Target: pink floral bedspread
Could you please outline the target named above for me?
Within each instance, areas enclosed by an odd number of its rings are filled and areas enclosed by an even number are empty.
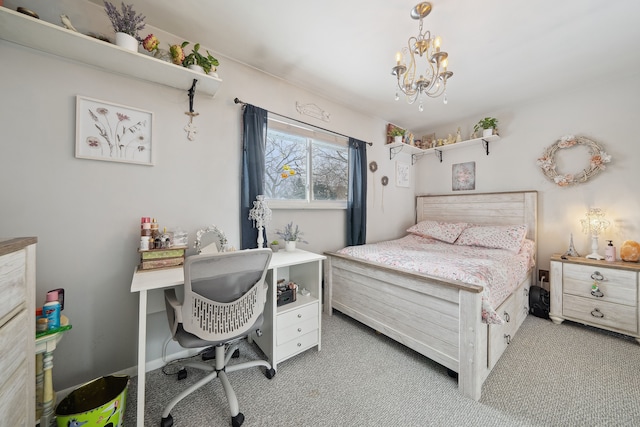
[[[443,278],[481,286],[484,288],[482,295],[482,318],[485,323],[496,324],[504,323],[502,319],[495,310],[513,291],[524,279],[530,267],[535,265],[534,243],[526,239],[518,255],[508,250],[456,245],[411,234],[399,239],[364,245],[347,247],[338,251],[339,253],[382,264]]]

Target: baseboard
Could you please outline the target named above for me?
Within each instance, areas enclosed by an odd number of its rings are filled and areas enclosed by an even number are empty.
[[[161,357],[147,362],[145,372],[149,372],[161,368],[171,361],[196,355],[203,349],[201,348],[194,349],[184,349],[178,352],[171,354],[169,362],[165,362]],[[61,390],[56,390],[55,392],[56,406],[69,394],[90,381],[86,381],[88,382],[80,384]],[[106,375],[127,375],[131,377],[136,377],[138,373],[137,365]]]

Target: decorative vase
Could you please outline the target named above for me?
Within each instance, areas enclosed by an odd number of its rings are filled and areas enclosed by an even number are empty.
[[[285,250],[288,252],[292,252],[296,250],[296,241],[286,241],[285,244]]]
[[[134,52],[138,52],[138,40],[134,37],[126,33],[116,32],[115,35],[115,44],[120,47]]]
[[[274,253],[279,251],[279,245],[273,244],[271,244],[270,247]]]
[[[397,143],[402,143],[402,136],[400,135],[396,136],[394,136],[394,142]]]
[[[153,51],[153,57],[160,60],[167,62],[172,63],[172,60],[171,55],[169,51],[165,49],[157,49]]]
[[[489,137],[493,135],[493,128],[488,128],[490,129],[483,129],[482,137]]]
[[[205,74],[204,69],[200,66],[196,64],[193,64],[188,66],[189,69],[193,70],[202,74]]]

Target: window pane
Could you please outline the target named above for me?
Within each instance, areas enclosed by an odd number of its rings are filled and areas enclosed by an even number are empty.
[[[266,197],[272,199],[297,200],[306,200],[307,174],[307,139],[305,138],[275,130],[269,128],[268,132],[265,151],[265,179],[264,188]]]
[[[347,200],[348,176],[348,148],[330,144],[325,144],[314,141],[312,152],[312,166],[313,200]]]

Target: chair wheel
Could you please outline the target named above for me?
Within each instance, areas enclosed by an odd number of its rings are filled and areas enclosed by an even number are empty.
[[[243,423],[245,418],[243,414],[241,413],[237,413],[239,414],[234,417],[232,417],[232,427],[240,427]]]
[[[160,426],[163,427],[172,427],[173,425],[173,420],[171,415],[169,414],[166,418],[162,418],[161,421]]]
[[[265,375],[268,379],[272,379],[275,376],[276,372],[273,368],[269,369],[266,369],[265,371]]]

